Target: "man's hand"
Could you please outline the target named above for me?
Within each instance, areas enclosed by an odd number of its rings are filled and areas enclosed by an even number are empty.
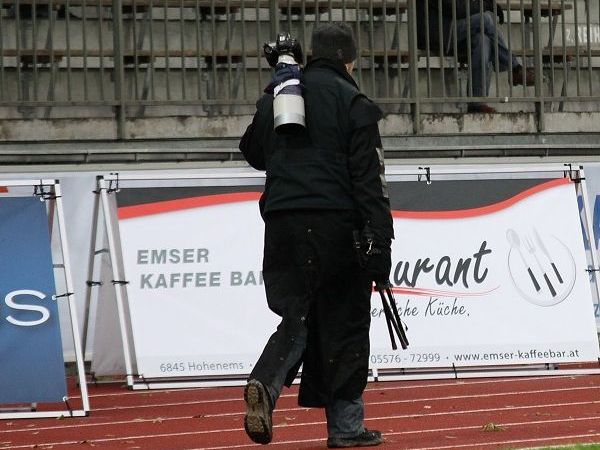
[[[497,12],[498,20],[499,24],[504,24],[505,20],[504,12],[500,5],[498,3],[497,8]]]
[[[483,8],[484,12],[490,12],[494,13],[495,10],[497,15],[499,24],[503,24],[505,20],[504,15],[504,13],[501,6],[497,1],[496,4],[496,9],[494,9],[494,0],[484,0],[483,4]],[[478,8],[476,12],[480,12]],[[470,14],[474,14],[473,10]]]
[[[362,231],[354,230],[354,245],[357,252],[358,261],[360,265],[365,271],[368,277],[377,284],[383,284],[388,283],[389,277],[391,270],[391,239],[376,239],[369,225],[366,225]]]
[[[390,275],[392,262],[391,261],[391,250],[389,246],[384,246],[378,247],[374,244],[371,250],[371,254],[367,257],[365,269],[370,279],[378,285],[383,285],[387,283]]]
[[[292,79],[296,79],[300,77],[300,69],[298,65],[278,64],[273,78],[269,84],[264,90],[264,92],[269,94],[273,94],[275,87],[286,81]]]

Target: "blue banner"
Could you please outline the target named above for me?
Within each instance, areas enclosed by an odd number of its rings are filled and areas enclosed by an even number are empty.
[[[46,402],[61,401],[66,394],[64,359],[62,349],[57,302],[53,298],[55,288],[48,218],[45,203],[36,197],[9,197],[0,199],[0,404]]]

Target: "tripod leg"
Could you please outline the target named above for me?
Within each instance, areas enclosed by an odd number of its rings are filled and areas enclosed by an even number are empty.
[[[391,334],[395,331],[395,333],[401,340],[403,331],[398,323],[399,316],[394,314],[390,306],[390,301],[385,296],[384,291],[381,291],[382,301],[384,305],[384,312],[388,311],[389,316],[385,318],[388,320],[388,328]]]
[[[386,287],[386,292],[388,296],[392,311],[396,326],[395,328],[401,345],[403,349],[407,348],[409,344],[405,331],[404,326],[400,318],[394,296],[390,288]]]
[[[391,311],[384,294],[381,290],[379,292],[381,297],[383,309],[390,338],[392,349],[395,350],[397,349],[397,345],[395,341],[394,335],[393,324],[392,326],[393,320],[392,311]]]

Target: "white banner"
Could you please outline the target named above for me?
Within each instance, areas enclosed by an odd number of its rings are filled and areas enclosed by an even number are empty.
[[[415,368],[596,361],[599,352],[575,187],[568,179],[524,180],[502,179],[453,182],[434,182],[429,191],[421,191],[426,183],[390,182],[396,238],[393,243],[392,283],[402,318],[408,326],[409,349],[392,352],[378,294],[372,298],[371,365],[380,368]],[[138,373],[146,378],[198,377],[248,374],[279,319],[267,309],[261,273],[263,223],[256,204],[262,187],[215,187],[174,188],[136,189],[122,188],[118,195],[120,231]]]
[[[211,194],[119,208],[120,226],[125,271],[129,282],[127,287],[138,372],[146,378],[248,374],[278,321],[277,317],[267,309],[261,272],[263,223],[257,206],[258,192],[241,194]],[[128,195],[125,188],[118,196]]]
[[[438,195],[446,195],[450,203],[468,195],[469,198],[460,209],[446,209],[439,199],[433,209],[394,211],[396,238],[392,246],[395,263],[392,281],[402,318],[408,326],[410,344],[408,351],[390,352],[380,307],[373,309],[374,321],[382,324],[373,327],[372,363],[377,368],[421,368],[426,367],[595,361],[599,354],[591,292],[574,183],[568,179],[525,181],[522,187],[519,180],[476,180],[453,185],[450,182],[435,182]],[[432,203],[435,193],[421,182],[413,192],[400,182],[398,192],[416,193],[421,188],[421,203]],[[486,202],[489,191],[507,191],[492,203]]]

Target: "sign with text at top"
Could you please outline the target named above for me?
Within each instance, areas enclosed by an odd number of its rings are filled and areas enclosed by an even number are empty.
[[[406,182],[390,183],[391,199],[396,237],[392,247],[393,261],[391,279],[402,319],[407,324],[410,348],[402,352],[389,352],[384,326],[372,326],[373,339],[371,362],[377,368],[410,368],[479,366],[596,361],[599,354],[591,291],[575,184],[568,178],[533,179],[529,178],[504,179],[443,180],[431,182]],[[372,312],[375,322],[384,320],[380,308],[374,307]]]
[[[62,402],[67,392],[57,304],[54,298],[55,288],[48,219],[45,204],[36,197],[10,197],[0,199],[0,392],[0,403]]]
[[[239,187],[165,188],[153,189],[154,198],[149,202],[149,189],[135,189],[121,188],[117,195],[119,226],[127,285],[127,294],[138,373],[147,378],[234,375],[249,373],[268,337],[276,327],[277,318],[266,306],[261,270],[263,225],[257,203],[263,186]]]
[[[392,271],[390,279],[402,319],[408,327],[409,349],[392,351],[378,293],[372,296],[371,367],[381,369],[427,369],[538,364],[596,361],[599,354],[592,300],[591,285],[576,191],[582,186],[569,178],[535,177],[525,169],[487,178],[485,173],[469,172],[465,179],[454,179],[452,174],[428,184],[411,173],[394,176],[394,167],[388,167],[388,184],[396,237],[392,244]],[[227,185],[212,186],[210,180],[199,181],[200,186],[169,186],[170,180],[130,179],[121,176],[116,197],[120,252],[123,264],[122,289],[126,290],[127,323],[131,331],[133,372],[146,379],[243,377],[249,373],[268,339],[279,319],[267,309],[261,272],[263,223],[257,205],[263,186],[228,178]]]

